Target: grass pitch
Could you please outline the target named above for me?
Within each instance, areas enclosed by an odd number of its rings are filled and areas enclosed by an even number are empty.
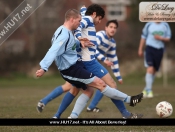
[[[43,112],[43,113],[39,114],[36,110],[36,106],[37,102],[45,96],[55,88],[55,87],[64,83],[64,80],[58,76],[54,76],[50,77],[45,77],[38,79],[24,77],[20,78],[12,78],[8,79],[0,78],[0,118],[51,118],[56,112],[64,94],[59,97],[48,103]],[[21,132],[52,132],[56,131],[63,132],[115,132],[161,132],[171,132],[175,131],[175,126],[74,126],[15,126],[0,126],[0,132],[8,132],[12,131]],[[174,98],[175,92],[175,85],[174,78],[169,78],[169,83],[167,87],[163,87],[162,78],[156,78],[153,88],[154,98],[150,99],[143,99],[141,103],[140,103],[135,107],[130,107],[127,103],[126,106],[128,110],[134,113],[143,113],[145,118],[160,118],[156,114],[155,108],[157,104],[161,101],[169,101],[175,109],[175,102]],[[97,113],[89,113],[84,110],[78,118],[121,118],[121,115],[118,110],[114,105],[109,98],[103,97],[98,106],[100,108],[104,111],[103,112]],[[139,93],[142,91],[145,84],[144,81],[144,75],[135,76],[132,75],[123,79],[125,84],[118,84],[118,89],[130,95],[134,95]],[[73,103],[69,106],[67,110],[63,113],[62,118],[67,118],[72,110],[76,99],[74,99]],[[175,118],[175,112],[169,117],[170,118]]]

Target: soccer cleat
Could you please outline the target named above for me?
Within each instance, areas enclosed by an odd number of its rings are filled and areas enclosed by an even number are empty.
[[[136,114],[130,113],[132,114],[128,117],[123,117],[123,119],[138,119],[143,117],[143,114]]]
[[[147,98],[147,91],[145,90],[142,91],[143,94],[143,98]]]
[[[137,103],[141,102],[141,101],[143,97],[143,93],[140,93],[140,94],[133,96],[132,97],[131,95],[130,106],[134,107]]]
[[[40,101],[39,101],[36,108],[39,113],[41,113],[43,110],[45,106],[45,104]]]
[[[71,115],[70,117],[69,115],[68,119],[72,119]]]
[[[97,107],[96,107],[92,109],[91,110],[88,106],[87,108],[87,112],[96,112],[97,113],[102,111]]]
[[[55,116],[53,117],[51,118],[53,119],[59,119]]]
[[[151,91],[147,93],[147,98],[153,98],[153,92]]]
[[[70,116],[69,115],[68,119],[79,119],[77,118],[73,118]]]

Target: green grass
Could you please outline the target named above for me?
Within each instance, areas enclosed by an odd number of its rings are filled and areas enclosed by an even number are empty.
[[[59,97],[55,99],[46,106],[42,114],[37,113],[36,108],[35,108],[38,101],[54,89],[55,87],[64,83],[64,80],[59,76],[55,76],[45,77],[38,79],[31,78],[23,76],[18,78],[17,77],[7,78],[0,78],[0,118],[50,118],[55,114],[64,94]],[[54,131],[64,132],[111,132],[115,131],[120,132],[148,132],[146,131],[155,132],[174,132],[175,128],[174,126],[139,126],[78,126],[51,126],[53,127],[47,126],[0,126],[0,132],[7,132],[11,131],[26,132],[56,132]],[[162,78],[156,78],[153,88],[155,97],[151,99],[145,99],[135,107],[130,107],[126,104],[128,110],[134,113],[143,113],[145,118],[158,118],[155,111],[155,108],[158,102],[166,100],[172,104],[175,104],[174,95],[175,91],[174,86],[174,77],[168,79],[169,83],[168,87],[163,87]],[[121,118],[121,115],[115,107],[107,97],[103,97],[98,106],[100,108],[104,111],[100,113],[87,113],[85,109],[78,118]],[[135,75],[131,75],[123,79],[125,84],[121,84],[123,85],[118,84],[118,89],[130,95],[133,95],[139,93],[143,90],[144,84],[144,74],[137,74]],[[76,99],[74,99],[73,103],[69,106],[67,110],[63,113],[62,118],[67,118],[73,108]],[[175,118],[174,112],[170,118]]]

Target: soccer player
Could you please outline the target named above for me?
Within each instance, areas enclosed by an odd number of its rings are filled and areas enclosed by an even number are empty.
[[[97,47],[96,54],[98,59],[103,61],[107,66],[111,66],[111,68],[113,71],[115,77],[116,77],[120,84],[122,84],[122,80],[119,69],[118,60],[116,53],[116,45],[115,40],[111,37],[114,36],[117,30],[118,26],[118,22],[115,20],[111,20],[106,23],[106,26],[105,31],[101,31],[97,32]],[[61,86],[56,87],[53,91],[38,102],[37,106],[37,110],[40,114],[41,113],[48,102],[49,102],[63,93],[69,91],[73,86],[69,83],[67,82]],[[91,111],[98,112],[99,110],[100,109],[96,107],[97,103],[99,102],[103,95],[100,91],[96,91],[96,94],[93,100],[90,105],[87,109],[87,111]],[[85,16],[86,9],[85,5],[84,7],[82,7],[80,11],[82,16]],[[117,87],[115,81],[114,83],[113,81],[114,85],[113,87]],[[107,57],[104,56],[105,52],[107,55]],[[123,109],[122,111],[124,111]],[[107,35],[108,34],[110,35]]]
[[[88,11],[84,6],[81,10],[81,14],[83,14],[82,12],[85,12],[85,16],[83,18],[79,27],[75,32],[75,34],[77,38],[81,36],[88,38],[90,38],[91,42],[95,43],[98,47],[97,53],[91,52],[94,51],[90,48],[82,48],[79,50],[79,54],[87,70],[90,71],[98,77],[102,79],[105,83],[114,88],[116,88],[117,87],[115,82],[112,78],[108,72],[96,59],[92,58],[92,56],[96,54],[100,60],[102,60],[106,63],[107,59],[111,60],[114,64],[112,67],[114,73],[118,78],[119,82],[123,83],[119,72],[118,60],[116,56],[116,45],[114,40],[112,37],[116,32],[116,30],[118,26],[118,24],[116,20],[112,20],[107,23],[106,30],[108,34],[107,35],[105,31],[100,31],[96,34],[91,31],[92,29],[90,21],[90,17],[94,9],[88,7]],[[89,100],[90,96],[89,97],[83,94],[82,94],[77,100],[73,110],[69,118],[78,118],[79,115],[83,109],[86,105],[86,103],[84,103],[85,98],[87,99],[86,102]],[[127,111],[127,110],[124,105],[124,103],[120,100],[111,99],[112,101],[117,107],[121,113],[124,119],[125,118],[141,118],[142,115],[138,114],[133,114]],[[96,94],[93,100],[90,105],[87,109],[89,111],[96,111],[100,110],[96,107],[95,107],[102,97],[103,96],[101,92],[97,90]],[[108,59],[104,58],[106,57],[104,55],[106,51]],[[92,36],[96,36],[96,39],[92,39]],[[96,25],[99,23],[93,23]],[[110,62],[108,66],[111,66]],[[101,51],[102,54],[100,54]]]
[[[94,4],[94,5],[89,6],[86,12],[86,15],[88,16],[83,17],[83,18],[79,27],[75,32],[75,36],[80,40],[83,36],[83,38],[89,37],[87,38],[95,45],[91,47],[79,48],[78,50],[79,54],[78,55],[81,59],[84,64],[84,67],[90,72],[92,72],[91,76],[94,74],[98,77],[102,78],[103,81],[104,79],[106,83],[111,87],[115,85],[114,81],[110,75],[104,67],[95,59],[96,55],[96,36],[95,25],[96,25],[101,22],[101,20],[104,16],[104,10],[98,5]],[[91,87],[88,87],[88,89],[84,90],[80,97],[78,99],[71,115],[72,119],[73,118],[76,118],[75,116],[79,117],[78,116],[86,105],[91,96],[92,96],[93,92]],[[62,113],[72,101],[73,99],[73,97],[69,94],[72,92],[68,92],[64,97],[60,106],[57,112],[54,117],[55,118],[60,118],[60,116]],[[124,95],[120,94],[114,98],[115,97],[111,97],[110,92],[107,96],[115,100],[121,100],[125,102],[127,102],[127,98],[124,99]],[[137,102],[140,101],[141,101],[142,95],[142,93],[138,95],[133,97],[137,98]],[[127,112],[129,113],[128,117],[133,116],[131,113]],[[111,88],[110,88],[111,92],[113,88]],[[74,117],[72,115],[73,113],[74,115]],[[116,91],[116,89],[113,90]]]
[[[139,57],[143,56],[143,48],[146,43],[146,45],[144,57],[144,61],[146,69],[146,74],[145,79],[146,85],[143,91],[144,97],[147,98],[152,98],[153,96],[152,86],[154,81],[155,75],[155,74],[159,69],[165,48],[165,42],[169,42],[171,37],[171,31],[169,26],[168,23],[164,22],[148,22],[144,27],[142,33],[139,47],[138,52]]]
[[[117,20],[111,20],[106,23],[105,32],[104,30],[97,32],[96,37],[97,35],[97,47],[96,54],[98,59],[104,62],[107,66],[111,66],[111,68],[115,77],[116,77],[120,84],[122,84],[123,83],[122,78],[120,74],[118,60],[118,58],[116,54],[116,43],[113,37],[117,31],[118,25],[118,24]],[[96,106],[103,96],[99,90],[97,90],[95,95],[89,106],[87,107],[87,111],[90,112],[99,112],[100,110],[100,109],[96,107]]]

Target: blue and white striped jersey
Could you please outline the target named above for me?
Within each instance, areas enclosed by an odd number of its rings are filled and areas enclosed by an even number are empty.
[[[153,22],[150,22],[146,23],[146,24],[143,29],[141,37],[145,39],[146,41],[146,45],[148,45],[155,48],[160,49],[160,48],[164,48],[164,42],[160,40],[155,39],[154,36],[155,35],[159,35],[166,38],[171,38],[171,31],[169,26],[168,23],[164,22],[158,23]]]
[[[114,39],[113,38],[109,39],[106,34],[105,31],[100,31],[96,33],[96,43],[95,43],[97,47],[96,53],[96,57],[100,60],[104,61],[106,59],[110,60],[115,65],[111,66],[111,70],[112,69],[114,75],[117,79],[118,80],[122,80],[122,79],[119,68],[118,59],[117,55],[116,54],[116,43]],[[86,7],[82,7],[80,11],[81,15],[86,18],[85,13],[87,9]],[[80,54],[81,55],[85,58],[86,55],[88,56],[88,54]],[[86,37],[89,38],[89,36]],[[94,35],[95,37],[95,32]],[[85,21],[84,23],[86,23]],[[105,56],[106,54],[106,58]],[[95,27],[94,28],[95,30]],[[87,30],[88,32],[88,29]],[[94,58],[94,55],[93,56]]]
[[[96,44],[97,46],[96,37],[96,31],[95,26],[93,22],[93,20],[91,16],[83,16],[79,26],[77,29],[77,30],[74,31],[74,36],[75,34],[76,38],[83,37],[83,38],[87,38],[95,45],[91,47],[81,48],[76,51],[78,52],[80,59],[81,57],[82,61],[90,61],[94,59],[95,59],[96,51]]]
[[[110,60],[109,61],[113,62],[114,65],[112,66],[111,67],[112,70],[114,75],[117,79],[117,80],[121,80],[122,78],[120,74],[118,59],[118,58],[116,54],[116,43],[114,39],[115,38],[108,38],[108,36],[107,36],[105,31],[99,31],[99,33],[98,31],[96,35],[97,37],[97,48],[96,55],[99,60],[104,61],[106,59]]]
[[[76,48],[79,48],[80,44],[81,43],[77,40],[75,38],[71,31],[66,28],[63,25],[59,27],[55,32],[52,39],[52,45],[45,56],[40,63],[41,68],[47,71],[49,67],[55,59],[55,62],[59,70],[63,70],[67,69],[74,64],[75,64],[78,59]]]

